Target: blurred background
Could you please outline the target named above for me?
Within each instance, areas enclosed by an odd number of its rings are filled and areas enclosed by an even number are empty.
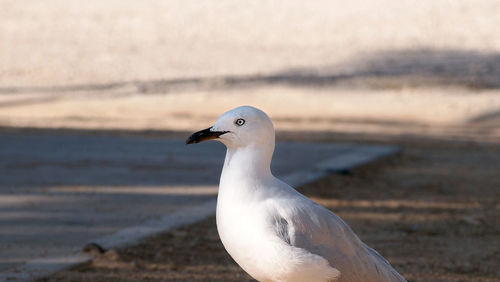
[[[500,181],[500,0],[462,0],[288,1],[64,0],[0,0],[0,269],[11,269],[12,278],[24,274],[19,266],[64,244],[53,235],[58,232],[79,250],[90,236],[98,237],[172,210],[199,205],[215,197],[223,147],[183,147],[183,141],[190,133],[210,126],[224,112],[241,104],[259,107],[272,117],[280,141],[321,142],[329,146],[340,142],[397,146],[401,151],[389,159],[305,185],[298,190],[341,215],[363,240],[383,254],[410,281],[498,281]],[[40,281],[136,281],[147,278],[152,281],[252,281],[228,256],[219,241],[213,218],[154,239]],[[182,153],[197,167],[177,157]],[[315,150],[322,146],[305,144]],[[202,186],[209,178],[211,186]]]
[[[248,104],[260,107],[274,118],[278,130],[310,130],[399,135],[414,134],[451,138],[498,139],[500,121],[500,37],[498,33],[500,5],[497,1],[346,1],[256,1],[246,2],[224,1],[37,1],[33,2],[1,0],[0,17],[0,125],[10,127],[72,128],[142,130],[147,129],[192,130],[215,120],[220,113],[238,105]]]

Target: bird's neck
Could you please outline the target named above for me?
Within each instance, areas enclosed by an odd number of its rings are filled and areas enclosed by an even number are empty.
[[[270,167],[273,151],[274,148],[265,148],[254,146],[245,146],[247,147],[233,148],[228,148],[226,155],[222,174],[221,181],[225,178],[228,179],[250,180],[265,180],[272,177]]]

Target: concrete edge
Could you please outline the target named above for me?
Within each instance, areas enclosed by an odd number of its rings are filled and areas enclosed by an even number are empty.
[[[153,235],[163,232],[185,225],[200,221],[214,214],[216,206],[216,199],[212,199],[200,205],[187,207],[171,214],[166,215],[159,219],[149,220],[143,224],[123,229],[110,235],[102,237],[91,242],[98,244],[106,249],[123,247],[139,243],[142,240]],[[84,253],[80,249],[72,253],[65,256],[40,258],[34,259],[17,268],[15,272],[0,273],[0,281],[7,281],[11,280],[18,281],[30,281],[34,279],[41,278],[76,265],[88,262],[92,260],[94,256]]]
[[[198,206],[185,208],[172,214],[167,215],[159,219],[149,220],[143,224],[123,229],[108,236],[103,237],[93,241],[105,248],[117,248],[136,244],[150,236],[171,230],[175,228],[194,223],[214,215],[216,210],[216,199],[212,199]],[[309,171],[299,171],[289,174],[281,179],[295,188],[318,180],[332,173],[347,171],[351,169],[391,155],[400,151],[400,148],[395,146],[375,145],[366,145],[319,163]],[[0,274],[0,281],[4,281],[10,279],[17,279],[17,281],[30,280],[44,277],[79,264],[87,262],[93,259],[93,256],[78,251],[67,256],[36,259],[30,261],[19,268],[17,272],[4,273]]]

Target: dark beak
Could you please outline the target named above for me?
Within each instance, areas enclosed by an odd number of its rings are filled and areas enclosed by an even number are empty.
[[[228,131],[211,131],[211,127],[194,133],[186,140],[186,144],[190,144],[197,143],[218,138],[222,135],[226,133],[228,133]]]

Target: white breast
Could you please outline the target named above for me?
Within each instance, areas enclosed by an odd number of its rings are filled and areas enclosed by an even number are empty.
[[[261,199],[257,200],[251,196],[245,197],[239,197],[241,193],[232,193],[233,190],[224,190],[223,194],[219,192],[217,211],[217,226],[222,243],[228,252],[241,267],[254,278],[260,281],[285,281],[289,282],[300,281],[327,281],[326,277],[335,277],[339,275],[338,271],[330,266],[324,258],[310,253],[305,250],[291,246],[277,235],[273,221],[273,217],[276,213],[273,203],[277,201],[273,198]],[[266,190],[268,195],[272,191]]]
[[[230,199],[219,194],[217,208],[217,227],[220,238],[225,248],[234,260],[249,274],[260,281],[267,281],[266,276],[260,268],[260,263],[258,257],[266,255],[261,243],[264,239],[262,235],[267,233],[264,231],[263,220],[258,220],[258,212],[253,209],[254,205],[249,205],[238,200]]]

